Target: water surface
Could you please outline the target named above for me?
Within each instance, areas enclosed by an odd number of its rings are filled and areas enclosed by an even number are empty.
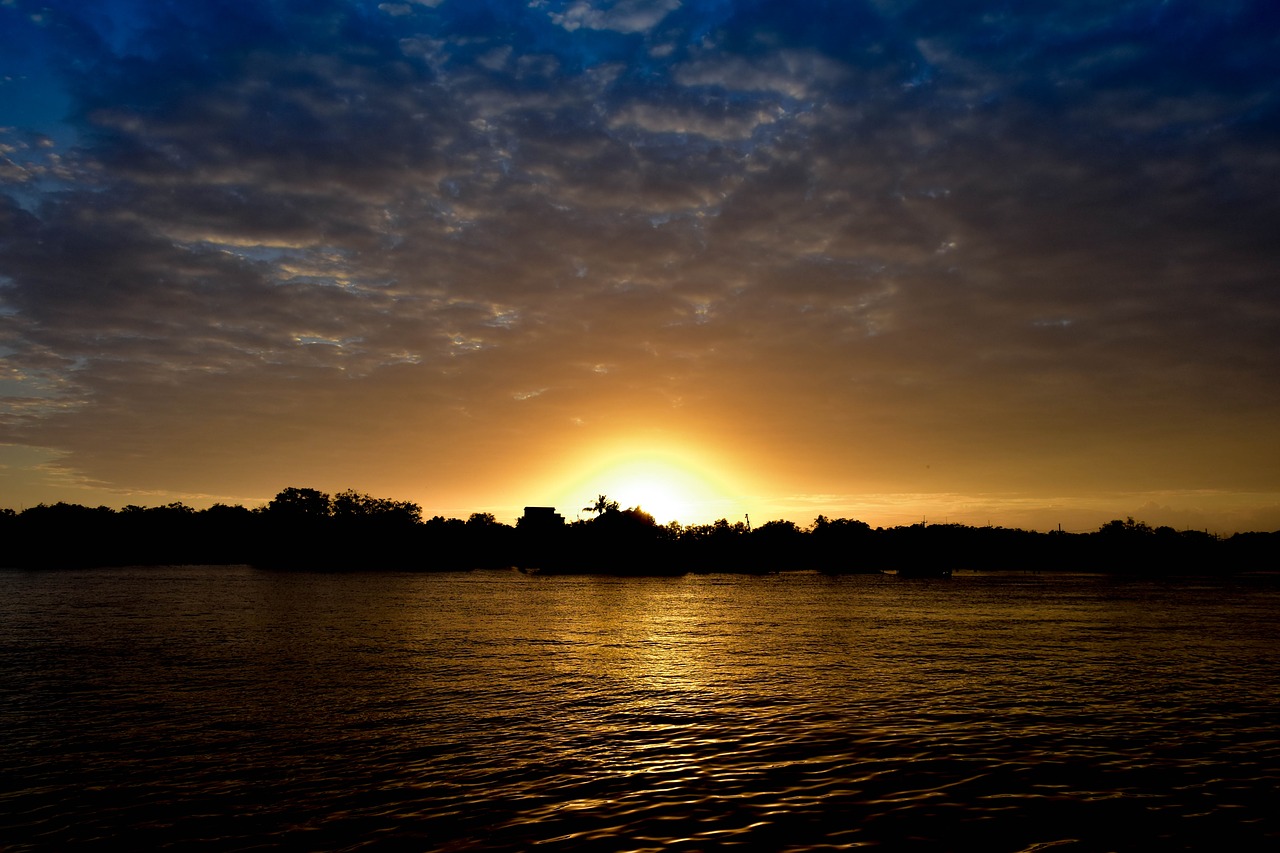
[[[529,577],[515,573],[271,573],[233,566],[0,573],[0,848],[7,851],[84,849],[118,842],[131,849],[502,850],[910,849],[915,850],[1271,850],[1280,839],[1275,793],[1280,770],[1280,586],[1269,578],[1146,580],[1055,574],[963,574],[946,581],[796,574],[667,578]]]

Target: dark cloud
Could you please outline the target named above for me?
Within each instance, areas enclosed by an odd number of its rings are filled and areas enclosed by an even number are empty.
[[[390,457],[420,459],[421,474],[510,441],[543,448],[567,433],[647,422],[726,430],[768,447],[796,471],[822,471],[811,492],[852,493],[870,470],[879,492],[1119,488],[1118,471],[1145,488],[1276,490],[1276,456],[1264,437],[1280,412],[1277,222],[1277,15],[1267,3],[1097,2],[1054,9],[937,2],[770,4],[707,2],[430,2],[26,4],[0,6],[12,44],[34,39],[50,48],[36,87],[56,86],[71,107],[56,122],[35,112],[0,135],[0,337],[10,398],[0,441],[60,450],[68,467],[121,487],[213,492],[201,481],[217,468],[223,494],[270,488],[254,471],[307,479],[308,464],[397,483]],[[916,460],[937,457],[952,479],[919,479]]]

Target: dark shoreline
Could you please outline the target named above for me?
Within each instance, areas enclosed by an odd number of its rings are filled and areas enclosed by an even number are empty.
[[[806,529],[784,520],[751,527],[721,520],[709,525],[658,525],[640,509],[610,509],[587,521],[503,524],[482,513],[465,519],[421,518],[416,506],[366,498],[356,512],[335,511],[327,496],[312,492],[325,500],[319,509],[274,502],[261,510],[222,506],[199,511],[181,505],[115,510],[62,503],[0,514],[0,565],[16,568],[78,568],[137,565],[252,565],[260,568],[347,571],[378,569],[418,571],[519,568],[544,574],[678,575],[690,573],[764,574],[783,570],[809,570],[833,575],[888,572],[927,574],[971,570],[1078,571],[1151,575],[1196,573],[1214,575],[1273,570],[1280,566],[1280,533],[1239,533],[1227,538],[1118,519],[1091,533],[1039,532],[1008,528],[942,524],[873,528],[861,521],[821,517]]]

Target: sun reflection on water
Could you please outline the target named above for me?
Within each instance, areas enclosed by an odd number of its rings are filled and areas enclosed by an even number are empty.
[[[814,575],[661,578],[533,577],[512,573],[303,575],[222,568],[6,576],[0,613],[12,639],[0,671],[21,692],[0,749],[0,774],[13,788],[0,827],[65,850],[107,837],[131,837],[142,847],[239,849],[286,842],[285,832],[304,832],[331,849],[357,849],[374,837],[393,849],[709,849],[730,839],[752,849],[835,849],[920,842],[918,849],[1021,850],[1079,839],[1076,849],[1151,850],[1143,841],[1177,838],[1186,849],[1272,849],[1277,830],[1271,782],[1280,768],[1274,647],[1280,590],[1103,581],[1096,578],[967,576],[942,585],[883,577],[830,578]]]

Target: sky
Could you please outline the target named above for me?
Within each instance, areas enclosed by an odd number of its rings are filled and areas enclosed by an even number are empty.
[[[489,512],[510,523],[525,505],[554,505],[571,520],[600,493],[669,521],[860,518],[874,525],[948,522],[1087,531],[1114,517],[1224,533],[1280,527],[1280,8],[1268,0],[1076,0],[1072,2],[639,0],[409,0],[402,1],[0,0],[0,506],[263,503],[288,485],[417,501],[427,517]]]

